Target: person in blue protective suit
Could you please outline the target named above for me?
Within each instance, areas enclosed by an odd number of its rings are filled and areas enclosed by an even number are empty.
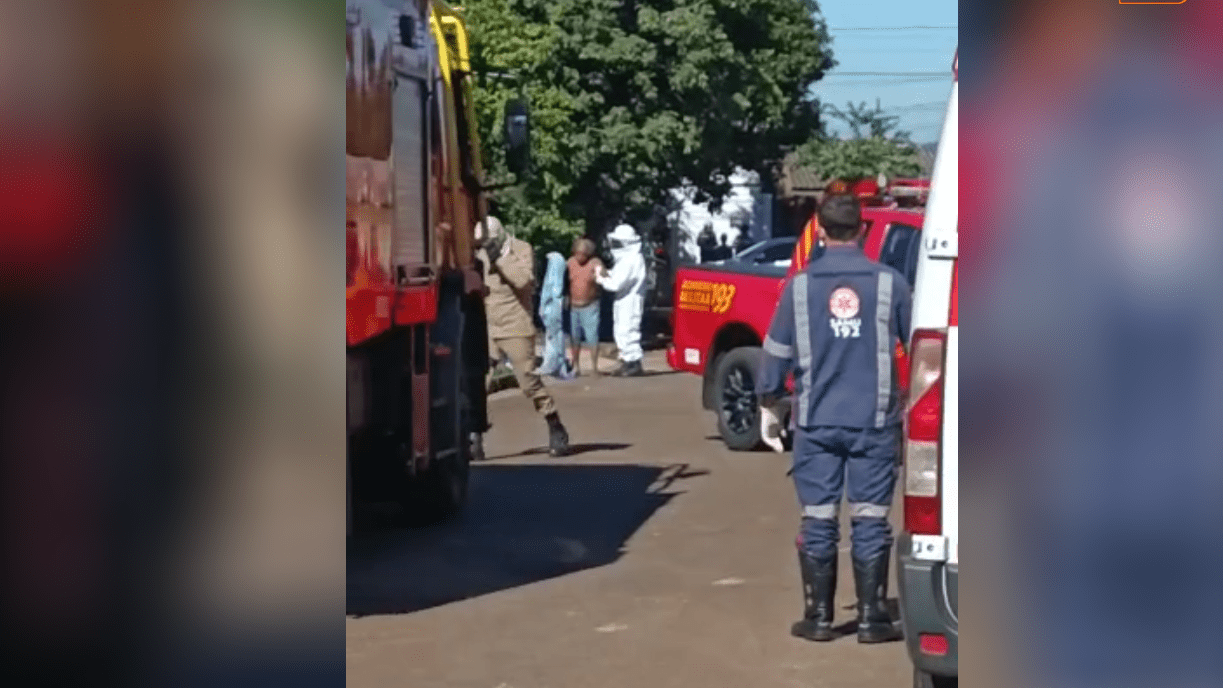
[[[793,477],[802,510],[799,560],[806,606],[803,618],[791,627],[793,636],[824,642],[837,637],[832,629],[842,491],[847,492],[852,526],[853,573],[857,595],[858,641],[866,644],[899,640],[902,635],[885,607],[889,554],[893,538],[888,518],[897,473],[902,418],[894,365],[894,344],[908,333],[911,295],[905,278],[890,267],[870,261],[859,246],[861,209],[853,195],[829,195],[819,210],[820,235],[826,247],[823,255],[786,283],[767,335],[757,384],[765,442],[780,452],[780,420],[787,373],[794,372],[793,427]]]
[[[565,357],[563,317],[563,294],[567,268],[565,258],[558,252],[548,252],[547,257],[547,266],[540,296],[539,314],[545,329],[543,360],[539,368],[536,372],[541,375],[553,376],[562,379],[569,379],[573,378],[572,369]]]

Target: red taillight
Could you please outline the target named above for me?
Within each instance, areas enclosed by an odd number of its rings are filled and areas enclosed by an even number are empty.
[[[949,644],[947,639],[944,635],[934,634],[920,634],[920,649],[923,654],[941,656],[946,655],[949,649]]]
[[[941,506],[939,497],[914,497],[905,495],[904,500],[905,530],[911,534],[924,535],[941,535]]]
[[[942,410],[942,383],[940,378],[933,385],[929,386],[917,401],[911,405],[908,414],[908,440],[913,441],[918,441],[939,443],[943,417]]]
[[[942,330],[916,330],[913,335],[910,357],[911,366],[909,403],[906,414],[905,471],[904,499],[906,531],[913,534],[930,535],[941,535],[941,499],[940,495],[941,433],[943,422],[943,372],[946,344],[946,332]]]

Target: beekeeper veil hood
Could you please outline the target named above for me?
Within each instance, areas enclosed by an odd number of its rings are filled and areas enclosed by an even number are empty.
[[[609,243],[613,252],[639,250],[641,241],[640,237],[634,229],[629,225],[625,224],[620,224],[608,236]]]
[[[474,231],[474,237],[478,243],[483,243],[490,239],[502,238],[505,234],[505,229],[496,216],[489,215],[486,220],[476,224]]]

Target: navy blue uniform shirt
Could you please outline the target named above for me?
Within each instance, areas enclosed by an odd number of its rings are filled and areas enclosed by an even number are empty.
[[[895,369],[894,345],[908,335],[912,294],[904,277],[892,268],[869,260],[857,246],[835,246],[794,276],[784,287],[763,347],[764,353],[756,391],[759,396],[776,398],[784,395],[786,374],[793,368],[795,375],[795,424],[799,427],[839,426],[853,428],[884,428],[902,421]]]

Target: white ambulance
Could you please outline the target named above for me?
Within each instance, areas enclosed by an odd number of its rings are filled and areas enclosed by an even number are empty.
[[[918,688],[944,688],[958,684],[958,53],[953,64],[953,85],[932,176],[913,295],[912,328],[909,339],[911,365],[910,391],[906,408],[903,471],[904,528],[896,545],[898,593],[907,647],[914,664],[914,685]]]

